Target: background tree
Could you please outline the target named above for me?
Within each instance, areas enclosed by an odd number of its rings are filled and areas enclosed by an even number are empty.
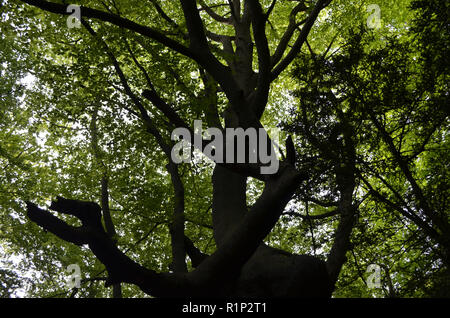
[[[334,217],[342,205],[342,197],[338,195],[348,175],[353,181],[352,186],[359,185],[352,205],[360,209],[354,213],[358,218],[351,244],[351,256],[354,260],[353,273],[344,284],[348,284],[362,276],[368,264],[382,264],[385,280],[385,295],[392,297],[399,295],[448,295],[448,243],[449,231],[447,198],[448,194],[448,178],[442,170],[448,158],[442,151],[447,152],[448,102],[448,63],[439,58],[449,49],[440,42],[424,41],[424,33],[447,27],[445,15],[436,13],[446,8],[444,2],[414,2],[413,7],[421,9],[411,31],[402,36],[392,36],[374,46],[376,35],[363,30],[350,32],[348,44],[337,55],[317,54],[312,50],[300,57],[295,74],[302,84],[295,94],[301,104],[292,110],[292,119],[287,124],[287,129],[302,136],[298,138],[303,164],[317,167],[317,176],[310,181],[315,187],[312,193],[326,193],[330,199],[320,208],[337,207],[322,216]],[[299,198],[306,198],[311,191],[310,185],[298,193]],[[423,30],[425,16],[433,17],[426,23],[428,31]],[[397,284],[392,283],[391,272],[395,274]],[[426,34],[436,39],[438,34]],[[320,200],[314,199],[320,206]]]

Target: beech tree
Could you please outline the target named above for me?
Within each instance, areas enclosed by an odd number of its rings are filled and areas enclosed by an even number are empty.
[[[431,274],[448,279],[449,243],[449,216],[446,202],[445,149],[447,141],[448,68],[438,68],[446,62],[425,57],[446,55],[436,39],[408,51],[406,40],[434,29],[423,29],[407,30],[413,14],[408,1],[400,1],[383,16],[383,27],[367,31],[368,3],[348,4],[344,1],[265,1],[261,0],[195,1],[82,1],[70,6],[64,1],[23,0],[2,2],[2,94],[2,140],[0,154],[5,161],[4,222],[2,249],[22,255],[24,264],[32,264],[35,283],[26,281],[31,292],[41,296],[105,296],[112,285],[112,297],[147,295],[158,297],[214,296],[269,297],[319,297],[377,295],[395,296],[426,292]],[[271,139],[269,127],[283,128],[281,143],[274,145],[281,159],[276,174],[261,174],[262,163],[214,163],[203,158],[207,137],[195,151],[191,163],[176,163],[172,156],[174,128],[186,128],[194,137],[194,120],[202,120],[205,127],[219,128],[226,136],[226,128],[265,129],[267,141]],[[425,256],[410,253],[389,266],[392,249],[402,248],[412,235],[419,243],[413,250],[426,250],[424,283],[401,289],[414,279],[413,269],[399,266],[402,261]],[[379,291],[366,291],[365,270],[357,262],[377,264],[386,274]],[[83,274],[80,287],[61,287],[66,266],[78,263]],[[443,1],[415,1],[416,7],[429,9],[435,27],[445,25],[445,17],[432,15],[446,7]],[[14,273],[6,271],[1,275],[14,278],[8,286],[15,286]],[[434,291],[444,284],[433,276]],[[380,0],[381,12],[392,4]],[[360,291],[349,293],[345,286],[351,285]]]

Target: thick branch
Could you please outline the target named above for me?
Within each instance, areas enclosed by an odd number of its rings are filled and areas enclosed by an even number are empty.
[[[75,216],[81,220],[83,224],[81,227],[77,228],[71,226],[52,215],[50,212],[40,209],[35,205],[31,203],[27,203],[27,213],[31,220],[46,230],[69,242],[74,243],[78,245],[87,244],[95,255],[105,266],[109,274],[107,285],[112,285],[116,283],[124,282],[137,285],[145,292],[155,296],[165,296],[173,297],[179,295],[186,295],[189,288],[184,275],[168,274],[159,274],[143,267],[129,258],[122,252],[117,247],[105,231],[101,223],[101,207],[94,203],[75,200],[70,200],[58,197],[52,204],[50,208],[58,212]]]
[[[196,0],[180,0],[181,4],[185,18],[189,36],[190,42],[190,47],[193,51],[198,52],[202,52],[202,54],[210,54],[208,43],[204,27],[197,8]]]
[[[304,11],[307,9],[303,2],[298,4],[297,4],[291,12],[289,18],[289,23],[272,57],[272,68],[280,61],[283,56],[292,37],[296,29],[302,24],[306,22],[306,19],[300,22],[296,22],[296,16],[299,12]]]
[[[256,92],[252,97],[252,103],[251,108],[254,109],[257,119],[261,117],[267,103],[271,80],[270,76],[271,64],[271,59],[265,28],[267,19],[263,12],[262,8],[259,1],[250,1],[249,4],[253,30],[258,57],[258,80]]]
[[[209,47],[203,23],[200,17],[196,2],[195,0],[182,0],[181,3],[188,31],[190,42],[190,48],[198,57],[197,61],[222,87],[229,100],[232,102],[238,102],[240,97],[238,87],[234,79],[230,69],[218,61],[212,53]]]
[[[272,0],[272,2],[268,10],[265,15],[265,19],[268,20],[276,4],[277,0]]]
[[[179,25],[172,19],[166,14],[159,4],[157,0],[150,0],[150,1],[153,5],[157,11],[160,16],[165,20],[174,28],[178,30],[180,29]]]
[[[56,235],[62,239],[66,241],[80,246],[87,243],[88,241],[83,230],[79,227],[70,226],[48,212],[37,207],[38,206],[30,202],[26,202],[27,206],[27,215],[31,220],[44,229]]]
[[[144,26],[127,19],[114,14],[108,13],[100,10],[89,8],[84,6],[80,6],[81,17],[86,18],[94,18],[102,21],[111,23],[115,25],[135,32],[155,40],[181,54],[196,60],[197,58],[190,49],[176,41],[166,36],[160,32],[150,27]],[[72,14],[66,11],[67,5],[55,3],[49,1],[35,0],[23,0],[21,1],[49,12],[65,15]]]
[[[174,209],[170,228],[172,252],[172,263],[174,272],[187,272],[187,268],[185,259],[186,253],[186,249],[184,236],[184,221],[185,223],[184,214],[185,204],[184,187],[179,172],[178,166],[173,162],[169,156],[168,158],[169,162],[166,168],[170,175],[174,191]]]
[[[272,74],[272,80],[275,80],[291,63],[300,51],[303,44],[306,40],[321,10],[332,1],[326,0],[319,0],[307,19],[297,39],[289,52],[281,62],[273,69]]]

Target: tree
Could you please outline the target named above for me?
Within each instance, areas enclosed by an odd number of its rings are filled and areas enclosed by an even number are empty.
[[[429,159],[446,147],[445,130],[448,118],[446,107],[448,100],[442,92],[448,90],[445,72],[436,71],[430,74],[432,68],[422,56],[420,49],[411,59],[410,44],[399,41],[397,37],[390,37],[379,47],[367,50],[368,44],[373,42],[374,35],[362,29],[349,36],[348,46],[342,49],[341,54],[330,57],[316,55],[313,51],[299,59],[295,74],[303,85],[296,92],[300,105],[292,110],[291,120],[286,124],[286,128],[300,137],[296,140],[301,141],[302,161],[306,166],[311,164],[311,156],[315,156],[316,175],[309,180],[309,185],[299,193],[300,197],[308,197],[308,193],[329,193],[330,201],[335,203],[322,206],[337,206],[335,210],[323,216],[328,217],[336,215],[336,211],[342,209],[342,195],[345,185],[349,185],[349,207],[359,208],[353,213],[373,220],[356,226],[357,238],[353,238],[352,251],[360,249],[365,243],[383,245],[379,239],[386,240],[386,234],[370,233],[370,227],[396,235],[396,229],[403,228],[402,237],[406,232],[413,231],[404,238],[397,237],[382,255],[392,258],[382,262],[387,272],[396,267],[397,249],[401,251],[410,244],[419,241],[421,250],[433,254],[429,261],[436,257],[446,265],[438,269],[445,273],[448,264],[448,213],[445,199],[446,187],[441,184],[445,179],[437,166],[431,164],[427,169]],[[352,203],[351,195],[358,183],[361,200]],[[381,256],[370,249],[369,257],[373,263]],[[349,232],[356,221],[349,218],[347,224]],[[393,287],[386,293],[393,295]]]
[[[363,22],[365,8],[349,5],[343,10],[341,1],[194,1],[112,1],[100,4],[93,1],[80,1],[80,29],[67,27],[68,5],[63,1],[3,1],[7,8],[2,25],[10,25],[5,41],[15,42],[22,35],[23,47],[2,48],[9,65],[4,92],[18,113],[7,113],[19,126],[12,129],[8,120],[3,123],[12,133],[4,137],[6,148],[0,148],[15,176],[8,176],[16,198],[26,198],[27,217],[35,224],[23,222],[20,215],[6,223],[26,234],[14,236],[7,240],[44,272],[56,273],[47,260],[60,259],[63,266],[80,263],[90,276],[82,280],[88,295],[103,295],[97,281],[113,287],[113,297],[139,294],[134,285],[146,294],[157,297],[198,296],[330,297],[349,254],[364,246],[371,234],[360,230],[365,223],[386,229],[392,217],[409,220],[400,231],[406,236],[412,225],[437,247],[431,249],[438,259],[448,264],[448,212],[445,205],[416,180],[418,175],[431,176],[434,168],[442,165],[433,161],[437,153],[426,148],[432,142],[445,145],[446,112],[433,113],[431,122],[410,121],[411,111],[419,120],[435,110],[435,98],[427,104],[427,96],[434,95],[439,106],[446,103],[444,72],[429,75],[430,65],[403,67],[414,57],[437,54],[429,46],[410,55],[402,44],[385,45],[385,40],[364,41],[351,24],[356,15]],[[174,162],[171,154],[174,144],[170,132],[180,127],[199,137],[192,124],[195,119],[202,119],[208,127],[217,127],[227,136],[226,128],[263,129],[262,139],[271,140],[265,128],[283,121],[285,129],[296,137],[287,136],[285,145],[279,145],[283,158],[276,174],[261,174],[262,157],[255,163],[213,163],[194,159],[191,165]],[[291,99],[283,85],[295,87],[300,101],[289,121],[282,113]],[[25,70],[36,78],[33,87],[20,90],[16,83],[25,76]],[[294,236],[306,253],[297,255],[294,243],[285,247],[284,240]],[[445,179],[438,173],[427,186],[445,188]],[[401,24],[406,7],[396,13],[397,33],[405,37]],[[398,116],[402,119],[400,127],[389,127],[385,116]],[[411,169],[411,160],[426,153],[423,166]],[[373,222],[373,207],[381,205],[387,212]],[[24,206],[15,198],[7,206],[18,212]],[[402,132],[399,146],[389,129]],[[25,143],[38,150],[21,155]],[[373,159],[362,157],[367,148],[374,151]],[[196,152],[205,152],[207,141],[202,140]],[[296,60],[294,79],[286,75]],[[40,207],[56,196],[48,210]],[[383,46],[366,53],[371,44]],[[406,179],[411,187],[398,189]],[[407,162],[402,151],[412,152]],[[372,257],[380,251],[369,247]],[[344,43],[349,47],[331,52]],[[419,74],[412,86],[407,81]],[[13,59],[21,51],[24,58]],[[355,270],[344,268],[344,275]],[[427,86],[431,77],[437,82]],[[382,77],[393,66],[399,66]],[[70,291],[74,297],[79,288]]]

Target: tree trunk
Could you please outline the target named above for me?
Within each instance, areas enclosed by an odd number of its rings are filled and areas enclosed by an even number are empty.
[[[331,297],[332,285],[324,261],[312,256],[291,254],[281,250],[270,247],[262,243],[243,267],[237,280],[233,283],[230,291],[232,296],[247,297]],[[217,165],[213,174],[213,218],[214,236],[219,247],[227,237],[248,211],[246,205],[246,178]]]

